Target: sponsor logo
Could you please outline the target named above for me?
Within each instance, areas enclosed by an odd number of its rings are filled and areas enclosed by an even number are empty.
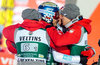
[[[20,36],[19,39],[21,41],[41,41],[41,37],[33,36]]]

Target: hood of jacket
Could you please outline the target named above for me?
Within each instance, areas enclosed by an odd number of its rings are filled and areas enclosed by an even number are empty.
[[[75,23],[76,24],[81,25],[87,30],[88,34],[91,32],[91,24],[90,26],[91,20],[87,19],[82,19],[84,20],[81,20]]]
[[[25,19],[21,25],[19,26],[22,27],[30,31],[34,31],[41,28],[45,28],[42,22],[44,21],[39,21],[33,20]]]

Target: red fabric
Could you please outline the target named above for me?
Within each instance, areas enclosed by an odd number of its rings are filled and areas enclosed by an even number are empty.
[[[34,31],[41,28],[44,28],[43,23],[33,20],[25,19],[27,20],[23,20],[25,21],[19,26],[22,27],[30,31]]]
[[[64,54],[70,55],[70,48],[69,50],[67,46],[65,46],[59,47],[55,46],[53,42],[51,40],[50,42],[50,47],[51,47],[57,51]]]
[[[15,29],[20,28],[18,27],[22,27],[30,31],[34,31],[41,28],[45,28],[45,26],[42,26],[45,24],[43,22],[45,21],[41,21],[39,22],[34,20],[30,20],[26,19],[27,20],[23,20],[25,21],[21,24],[12,25],[7,27],[3,29],[3,34],[7,40],[6,45],[7,43],[8,50],[13,53],[17,53],[16,49],[12,46],[12,43],[14,43],[14,33]]]
[[[50,47],[51,47],[57,51],[64,54],[70,55],[70,48],[69,50],[67,46],[62,46],[60,47],[56,46],[54,42],[52,41],[55,41],[51,39],[50,42]],[[64,33],[59,30],[57,30],[57,33],[61,35]],[[54,27],[53,27],[54,29],[56,28]],[[49,33],[49,32],[48,31],[48,33]]]
[[[81,31],[81,26],[73,25],[75,26],[71,27],[72,32],[73,30],[72,34],[70,30],[65,33],[66,34],[60,35],[59,35],[56,29],[57,28],[52,27],[47,29],[48,33],[49,34],[51,39],[54,41],[55,45],[59,47],[69,45],[78,43],[79,39],[80,41]]]
[[[88,34],[91,32],[91,24],[90,26],[91,20],[87,19],[82,19],[84,20],[80,20],[80,21],[75,23],[75,24],[79,24],[83,26],[85,26],[83,27],[87,30]]]
[[[3,34],[7,40],[6,42],[8,50],[13,53],[16,54],[17,52],[17,51],[12,45],[13,42],[14,44],[14,32],[16,28],[20,27],[20,24],[15,24],[17,25],[12,25],[7,27],[3,29]]]
[[[16,54],[17,54],[17,52],[16,48],[13,47],[12,44],[16,44],[15,43],[8,40],[6,42],[8,50],[13,53]]]
[[[5,37],[6,38],[11,41],[14,41],[14,32],[16,28],[20,27],[20,24],[15,24],[17,25],[12,25],[7,27],[3,29],[3,34]]]
[[[87,19],[82,19],[84,20],[81,20],[74,24],[69,27],[71,29],[69,30],[64,34],[59,34],[55,27],[47,28],[47,31],[50,37],[53,42],[50,43],[50,46],[55,49],[55,50],[65,54],[69,54],[68,55],[70,54],[70,49],[68,49],[67,45],[76,44],[79,42],[81,35],[81,28],[83,26],[87,31],[89,34],[91,32],[91,28],[90,23],[91,21]],[[81,25],[82,25],[82,26],[81,26]]]

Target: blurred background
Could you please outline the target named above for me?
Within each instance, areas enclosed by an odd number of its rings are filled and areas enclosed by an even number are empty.
[[[96,55],[90,59],[89,58],[88,65],[92,65],[93,63],[98,62],[99,57],[100,53],[100,48],[98,44],[99,43],[100,35],[100,0],[0,0],[0,65],[16,65],[16,63],[15,59],[14,54],[12,54],[7,50],[6,43],[5,44],[6,40],[3,36],[2,33],[2,29],[7,26],[18,23],[22,23],[23,21],[22,17],[21,19],[21,14],[24,9],[29,8],[33,8],[37,9],[38,7],[42,2],[49,1],[56,3],[60,8],[66,4],[70,3],[75,4],[80,8],[80,11],[84,18],[88,18],[92,20],[91,26],[92,24],[92,30],[91,34],[88,35],[88,44],[93,47],[96,51]]]

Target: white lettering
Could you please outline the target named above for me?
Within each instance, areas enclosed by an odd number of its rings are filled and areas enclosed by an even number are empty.
[[[8,64],[6,63],[10,60],[8,58],[4,59],[5,58],[1,57],[1,62],[4,64]]]
[[[12,65],[16,65],[17,63],[17,61],[16,60],[11,58],[7,58],[1,57],[0,59],[2,64],[5,65],[7,64]]]
[[[17,60],[13,60],[13,65],[17,65]]]
[[[13,64],[12,63],[12,59],[10,57],[9,61],[9,65]]]

